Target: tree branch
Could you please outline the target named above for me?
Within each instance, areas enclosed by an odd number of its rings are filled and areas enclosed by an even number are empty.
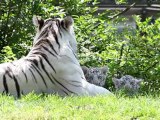
[[[128,11],[129,10],[137,4],[135,2],[129,6],[121,12],[115,15],[111,16],[110,15],[110,19],[112,19],[116,18],[116,17],[121,15]]]
[[[123,52],[125,44],[122,44],[120,52],[120,56],[118,61],[118,65],[120,65],[123,54]]]

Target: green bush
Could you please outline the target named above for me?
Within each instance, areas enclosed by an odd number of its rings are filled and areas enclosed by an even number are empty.
[[[14,60],[16,60],[15,54],[13,53],[12,48],[8,47],[10,46],[7,46],[3,47],[4,48],[0,51],[3,53],[0,53],[0,61],[1,63],[6,62],[10,62]]]
[[[36,14],[41,16],[45,18],[52,16],[56,16],[63,17],[67,15],[72,15],[75,21],[75,31],[78,43],[78,57],[81,65],[92,66],[102,66],[107,65],[110,70],[109,76],[107,79],[107,87],[112,87],[113,85],[111,78],[114,76],[120,77],[127,74],[132,75],[135,77],[144,79],[142,90],[145,92],[159,92],[160,80],[160,63],[159,65],[160,57],[160,19],[157,19],[154,24],[149,24],[150,18],[143,22],[141,22],[140,16],[134,16],[137,25],[137,29],[133,28],[126,23],[126,26],[120,33],[115,26],[121,21],[125,24],[126,19],[117,17],[112,21],[109,16],[115,15],[115,11],[105,11],[102,13],[97,13],[96,1],[90,2],[93,0],[85,0],[81,1],[75,0],[59,0],[59,2],[48,0],[42,2],[37,0],[33,1],[32,0],[19,2],[16,0],[9,1],[7,0],[0,3],[0,10],[1,14],[0,19],[0,50],[1,62],[6,62],[22,56],[27,54],[32,44],[34,29],[32,22],[32,16]],[[7,48],[4,46],[10,46],[12,50]],[[88,4],[92,5],[94,7],[89,7]],[[4,52],[4,49],[7,51],[11,51],[9,52]],[[4,56],[8,56],[5,59]],[[119,1],[123,3],[122,0]],[[13,55],[11,52],[13,51]]]

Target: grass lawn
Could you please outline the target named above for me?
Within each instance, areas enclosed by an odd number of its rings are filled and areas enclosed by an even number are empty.
[[[160,102],[159,97],[145,96],[134,97],[132,98],[120,96],[107,96],[85,97],[66,97],[64,98],[57,96],[52,95],[43,97],[32,94],[28,94],[30,95],[25,96],[20,99],[16,100],[15,101],[13,97],[4,96],[0,95],[0,120],[12,119],[13,120],[30,120],[34,119],[39,120],[45,120],[43,119],[50,120],[84,120],[160,120]]]

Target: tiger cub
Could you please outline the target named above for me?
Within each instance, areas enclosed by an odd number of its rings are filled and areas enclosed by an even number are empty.
[[[108,71],[109,71],[107,66],[101,67],[95,67],[89,68],[85,66],[81,66],[85,76],[86,80],[90,83],[100,86],[104,87],[106,78],[107,76]]]
[[[129,94],[133,94],[137,93],[139,88],[140,88],[140,83],[143,81],[141,79],[137,79],[133,77],[130,75],[126,75],[120,78],[121,79],[113,78],[112,80],[115,86],[116,90],[125,90],[123,91]]]

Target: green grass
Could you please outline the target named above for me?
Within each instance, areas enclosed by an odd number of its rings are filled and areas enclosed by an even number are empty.
[[[52,95],[46,96],[39,96],[32,94],[28,94],[30,95],[25,96],[20,99],[15,100],[13,97],[4,96],[0,95],[0,119],[3,120],[7,119],[18,120],[29,120],[33,119],[40,120],[48,119],[59,120],[93,120],[159,120],[160,118],[160,102],[159,97],[147,96],[141,96],[130,98],[117,95],[115,96],[103,96],[89,97],[85,96],[81,97],[77,97],[75,96],[62,98],[62,97]]]

